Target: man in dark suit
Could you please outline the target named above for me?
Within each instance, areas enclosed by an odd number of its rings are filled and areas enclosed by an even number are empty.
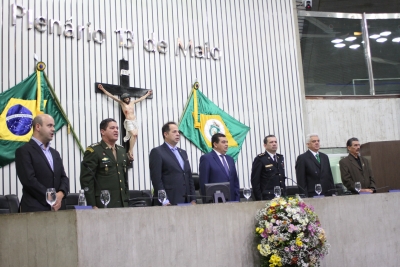
[[[55,130],[54,120],[50,115],[42,114],[35,117],[32,122],[33,132],[31,140],[16,150],[15,157],[16,167],[16,171],[20,181],[23,186],[23,193],[20,204],[20,212],[26,212],[45,211],[65,209],[65,201],[63,201],[69,191],[69,179],[66,175],[60,154],[54,149],[50,147],[50,142],[53,138]],[[47,188],[55,188],[56,192],[56,201],[52,208],[46,201],[46,192]]]
[[[306,138],[306,143],[309,149],[308,151],[303,154],[299,155],[296,162],[296,173],[299,192],[307,197],[312,197],[317,195],[315,191],[315,184],[321,184],[322,190],[322,195],[328,196],[333,194],[334,187],[334,183],[329,160],[328,156],[326,154],[319,152],[320,146],[320,142],[319,138],[317,134],[309,134]]]
[[[360,142],[357,138],[353,137],[347,141],[347,148],[350,154],[345,158],[339,161],[341,175],[342,181],[344,185],[347,189],[356,194],[358,193],[355,189],[355,182],[361,182],[361,188],[360,192],[367,192],[371,193],[375,192],[376,188],[375,183],[369,163],[367,159],[359,155],[360,146]]]
[[[269,200],[275,198],[274,191],[274,186],[280,186],[282,195],[285,195],[286,191],[285,181],[284,160],[283,155],[276,153],[278,148],[277,139],[274,135],[269,135],[264,138],[264,147],[266,151],[260,154],[254,159],[252,167],[251,180],[252,187],[255,200]]]
[[[150,175],[154,190],[154,197],[158,197],[158,190],[166,190],[167,198],[162,205],[174,205],[181,203],[190,203],[195,204],[196,202],[194,184],[190,165],[186,151],[177,147],[177,145],[180,140],[180,135],[177,124],[174,122],[167,122],[162,128],[162,134],[165,142],[160,146],[152,149],[149,156]],[[157,200],[156,205],[161,205]]]
[[[110,208],[127,207],[129,197],[128,178],[126,174],[127,170],[127,162],[128,160],[125,148],[116,144],[119,134],[119,128],[117,122],[111,118],[103,120],[100,124],[101,141],[90,146],[86,150],[82,162],[80,178],[81,188],[85,189],[85,194],[88,205],[97,208],[103,208],[104,204],[100,201],[101,190],[108,190],[110,194],[110,201],[106,207]],[[93,174],[95,175],[97,180],[94,179]]]
[[[213,148],[211,152],[204,155],[200,157],[199,174],[199,183],[202,195],[206,194],[204,185],[210,183],[215,183],[230,182],[230,192],[229,201],[240,201],[239,182],[235,165],[233,158],[226,154],[228,150],[228,141],[225,135],[220,133],[212,135],[211,141]]]

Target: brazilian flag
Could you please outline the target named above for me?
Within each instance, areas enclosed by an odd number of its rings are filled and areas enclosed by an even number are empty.
[[[199,84],[196,82],[193,87],[192,91],[187,103],[179,124],[179,129],[184,136],[188,139],[202,151],[205,153],[211,152],[212,148],[211,137],[217,133],[221,133],[225,135],[228,141],[228,149],[227,154],[232,157],[236,161],[247,133],[250,129],[249,127],[243,124],[222,110],[209,99],[199,90]]]
[[[49,88],[51,88],[48,83],[43,71],[45,67],[44,63],[38,63],[36,72],[31,75],[20,83],[4,92],[0,94],[0,167],[7,165],[14,161],[16,149],[29,141],[32,135],[32,121],[35,116],[43,113],[51,115],[55,121],[55,131],[59,130],[64,125],[68,123],[54,98]]]

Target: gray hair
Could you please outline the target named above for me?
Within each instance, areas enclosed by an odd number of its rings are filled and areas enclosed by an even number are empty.
[[[310,143],[310,141],[311,137],[315,137],[313,136],[319,137],[318,134],[319,133],[310,133],[309,135],[308,133],[305,140],[306,144]]]

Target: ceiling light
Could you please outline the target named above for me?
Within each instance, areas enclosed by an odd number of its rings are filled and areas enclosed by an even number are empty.
[[[375,34],[368,36],[373,39],[376,39],[380,37],[380,35],[378,34]]]
[[[360,47],[360,45],[358,44],[354,44],[350,46],[349,47],[349,48],[354,49],[356,49]]]
[[[347,46],[343,43],[337,43],[339,44],[335,44],[334,47],[341,48]]]
[[[393,38],[392,41],[393,42],[400,42],[400,37],[395,37],[397,38]]]
[[[389,31],[385,31],[381,33],[380,32],[380,36],[388,36],[392,33]]]
[[[339,43],[343,42],[343,39],[335,39],[330,42],[334,43]]]
[[[386,39],[388,38],[380,38],[375,41],[382,43],[388,40]]]
[[[347,41],[353,41],[357,39],[357,37],[351,36],[349,37],[348,37],[344,40]]]

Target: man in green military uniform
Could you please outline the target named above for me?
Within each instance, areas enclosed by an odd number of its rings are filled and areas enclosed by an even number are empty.
[[[100,142],[93,144],[86,149],[82,163],[80,179],[81,186],[85,191],[86,200],[88,205],[99,208],[105,207],[101,202],[100,197],[101,190],[108,190],[110,193],[110,201],[107,206],[111,208],[116,207],[127,207],[129,195],[128,182],[126,173],[127,169],[127,157],[126,150],[121,146],[115,144],[118,139],[119,129],[115,119],[104,119],[100,124],[100,130],[102,139]],[[95,176],[97,181],[92,177]]]

